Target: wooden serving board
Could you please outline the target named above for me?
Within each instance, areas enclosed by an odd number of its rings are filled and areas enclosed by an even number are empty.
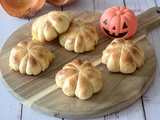
[[[100,29],[99,22],[100,17],[101,13],[92,12],[84,11],[69,11],[76,19],[80,19],[84,21],[89,21],[96,25],[98,33],[100,38],[95,50],[87,53],[79,54],[72,52],[67,51],[58,43],[58,38],[51,42],[44,43],[45,46],[52,51],[53,51],[56,57],[53,62],[47,70],[43,72],[36,76],[31,76],[23,75],[18,72],[13,71],[9,69],[8,62],[9,57],[11,49],[15,46],[21,41],[25,40],[30,41],[31,39],[31,26],[34,21],[31,21],[21,27],[17,30],[8,38],[3,47],[1,51],[0,58],[0,63],[1,75],[3,79],[3,82],[8,90],[21,102],[34,109],[37,111],[50,115],[59,117],[68,118],[85,118],[96,117],[109,114],[124,108],[131,104],[141,97],[148,88],[154,79],[154,75],[156,66],[156,59],[154,51],[151,45],[146,37],[146,33],[156,27],[160,26],[160,8],[155,7],[149,10],[138,16],[139,26],[136,34],[130,39],[133,41],[143,49],[145,54],[145,64],[142,68],[138,69],[133,73],[127,75],[119,73],[112,73],[108,71],[106,66],[100,63],[100,59],[102,55],[102,52],[111,41],[110,39],[103,35]],[[98,93],[94,94],[90,99],[86,100],[81,100],[76,97],[69,97],[64,94],[61,89],[56,86],[55,81],[55,74],[67,63],[79,58],[85,60],[91,61],[103,74],[103,78],[104,84],[102,90]]]

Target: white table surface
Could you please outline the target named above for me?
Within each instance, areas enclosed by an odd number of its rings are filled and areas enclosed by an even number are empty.
[[[143,96],[137,101],[135,103],[124,109],[115,113],[97,118],[93,118],[93,119],[98,120],[159,120],[160,118],[160,27],[157,28],[148,33],[147,37],[148,39],[151,43],[152,44],[156,54],[157,60],[157,64],[155,77],[153,82],[149,88]],[[49,11],[56,10],[86,10],[91,11],[102,12],[101,13],[106,9],[113,6],[125,6],[130,9],[134,11],[136,15],[137,15],[152,7],[159,6],[160,6],[160,0],[77,0],[76,2],[70,5],[63,7],[57,7],[47,4],[46,4],[40,12],[34,16],[34,18],[49,12]],[[63,119],[65,118],[58,118],[49,116],[39,113],[28,107],[22,104],[9,93],[4,86],[2,82],[2,77],[0,77],[0,120],[65,120]],[[4,10],[0,4],[0,47],[1,49],[3,45],[6,40],[15,30],[29,21],[29,19],[24,19],[13,17],[7,14]],[[65,119],[66,120],[71,120],[69,119]]]

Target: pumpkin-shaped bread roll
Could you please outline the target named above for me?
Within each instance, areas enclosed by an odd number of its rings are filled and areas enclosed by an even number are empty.
[[[64,33],[60,35],[59,39],[60,43],[65,49],[69,51],[73,51],[77,53],[81,53],[89,51],[94,50],[96,44],[98,43],[99,37],[97,33],[95,25],[91,24],[93,23],[88,22],[84,22],[80,20],[76,20],[78,21],[74,21],[71,25],[67,32]]]
[[[143,50],[133,42],[129,40],[126,40],[122,38],[116,38],[118,39],[114,39],[106,48],[103,52],[102,54],[103,54],[101,59],[103,64],[106,64],[109,71],[113,72],[117,72],[126,73],[124,74],[132,73],[138,68],[142,67],[144,64],[144,60],[145,58]]]
[[[76,96],[80,99],[87,99],[91,97],[93,93],[96,93],[101,90],[101,89],[103,85],[102,77],[101,72],[94,67],[91,62],[87,61],[83,61],[79,59],[77,59],[65,65],[62,69],[63,70],[58,71],[55,78],[56,82],[56,83],[62,90],[67,96]]]
[[[40,17],[35,20],[32,25],[32,40],[40,41],[41,42],[50,41],[54,39],[61,34],[67,31],[70,25],[70,24],[74,19],[71,15],[65,12],[59,11],[52,11],[47,14]]]
[[[29,42],[25,41],[18,43],[17,46],[13,47],[11,51],[9,59],[9,63],[10,69],[12,69],[16,71],[18,71],[23,74],[32,75],[36,75],[40,73],[41,71],[45,71],[49,66],[49,65],[53,60],[54,56],[55,58],[54,54],[43,46],[42,45],[41,43],[34,41]]]

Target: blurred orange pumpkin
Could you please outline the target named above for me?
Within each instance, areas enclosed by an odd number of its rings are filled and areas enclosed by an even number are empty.
[[[46,0],[1,0],[1,4],[5,11],[10,15],[15,17],[26,18],[34,16],[43,6],[45,4]]]
[[[68,5],[76,1],[77,0],[45,0],[50,4],[51,4],[55,6],[63,6]]]
[[[138,26],[138,22],[137,18],[132,10],[129,9],[125,7],[121,6],[116,6],[112,7],[105,10],[100,19],[100,24],[102,32],[107,36],[113,38],[122,38],[126,39],[134,35],[136,31]]]

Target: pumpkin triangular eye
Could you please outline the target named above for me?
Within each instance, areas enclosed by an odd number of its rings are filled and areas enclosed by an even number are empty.
[[[107,19],[103,22],[106,26],[108,23],[108,19]]]
[[[128,25],[127,27],[126,23],[123,24],[123,29],[128,28]]]
[[[115,26],[111,29],[116,30]]]

